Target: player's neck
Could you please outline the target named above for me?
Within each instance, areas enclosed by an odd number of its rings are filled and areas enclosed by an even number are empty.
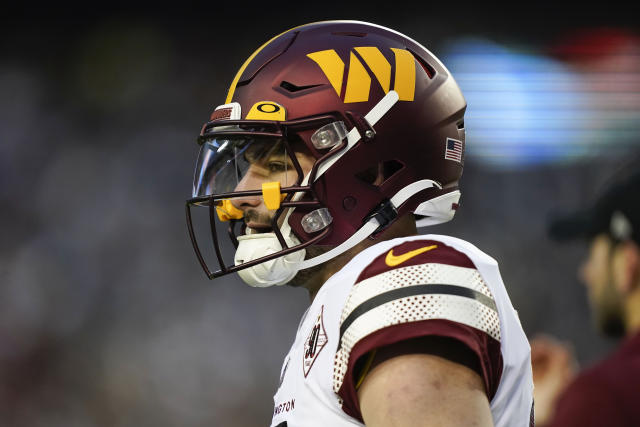
[[[315,275],[307,280],[304,286],[309,292],[311,303],[314,300],[318,292],[327,280],[345,266],[352,258],[365,249],[383,241],[395,238],[416,235],[417,231],[413,214],[409,213],[399,219],[383,232],[374,240],[370,239],[366,239],[345,253],[323,264],[323,268],[319,270]]]

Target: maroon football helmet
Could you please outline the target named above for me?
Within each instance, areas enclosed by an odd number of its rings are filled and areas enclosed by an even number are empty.
[[[465,143],[464,116],[466,102],[451,74],[434,55],[412,39],[385,27],[359,21],[326,21],[299,26],[272,38],[249,57],[234,77],[225,104],[217,108],[203,127],[198,140],[201,148],[195,172],[192,198],[187,201],[187,217],[190,235],[198,258],[210,279],[235,271],[254,287],[286,283],[300,270],[331,259],[368,237],[374,238],[379,232],[405,213],[412,212],[419,216],[418,225],[436,224],[450,220],[455,212],[459,197],[458,182],[462,174]],[[215,253],[221,269],[210,271],[199,248],[191,218],[191,205],[208,206]],[[269,229],[253,229],[242,220],[243,212],[237,200],[258,197],[273,213]],[[235,263],[228,265],[223,259],[216,222],[229,220],[228,235],[236,248]],[[322,256],[305,260],[305,246],[325,245],[334,247]],[[245,185],[250,176],[261,178],[263,186],[251,188]],[[313,162],[305,168],[300,161],[300,151]]]

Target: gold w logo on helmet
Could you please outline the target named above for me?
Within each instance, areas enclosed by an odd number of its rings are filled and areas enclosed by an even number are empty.
[[[362,63],[364,61],[386,94],[390,90],[392,66],[382,53],[377,47],[354,47],[350,54],[346,85],[344,92],[344,103],[364,102],[368,101],[371,84],[371,76]],[[399,101],[413,101],[415,93],[416,67],[414,57],[408,50],[395,48],[391,48],[395,57],[395,72],[393,89],[399,94]],[[307,56],[318,64],[339,96],[342,97],[342,89],[345,70],[345,63],[333,48],[308,54]]]

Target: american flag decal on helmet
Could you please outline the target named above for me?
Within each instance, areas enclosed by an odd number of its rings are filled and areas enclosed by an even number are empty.
[[[462,142],[451,138],[447,138],[446,142],[446,146],[444,158],[450,160],[456,161],[460,163],[462,162],[463,146]]]

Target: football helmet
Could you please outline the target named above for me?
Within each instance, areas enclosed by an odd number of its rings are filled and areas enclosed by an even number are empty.
[[[374,238],[400,216],[413,211],[419,218],[418,227],[452,220],[460,195],[458,185],[463,169],[465,142],[464,117],[466,102],[458,86],[445,66],[428,50],[407,36],[381,26],[359,21],[327,21],[298,26],[274,37],[253,53],[235,75],[224,104],[216,108],[202,128],[198,140],[200,150],[194,176],[193,193],[186,206],[189,233],[198,259],[210,279],[237,271],[244,281],[254,286],[281,285],[291,280],[298,271],[330,260],[367,238]],[[211,236],[219,269],[211,271],[195,237],[191,208],[196,205],[208,207]],[[233,263],[225,262],[216,223],[228,221],[227,234],[236,249]],[[271,212],[268,224],[244,214],[259,202]],[[305,260],[305,248],[311,244],[330,247],[321,255]]]

